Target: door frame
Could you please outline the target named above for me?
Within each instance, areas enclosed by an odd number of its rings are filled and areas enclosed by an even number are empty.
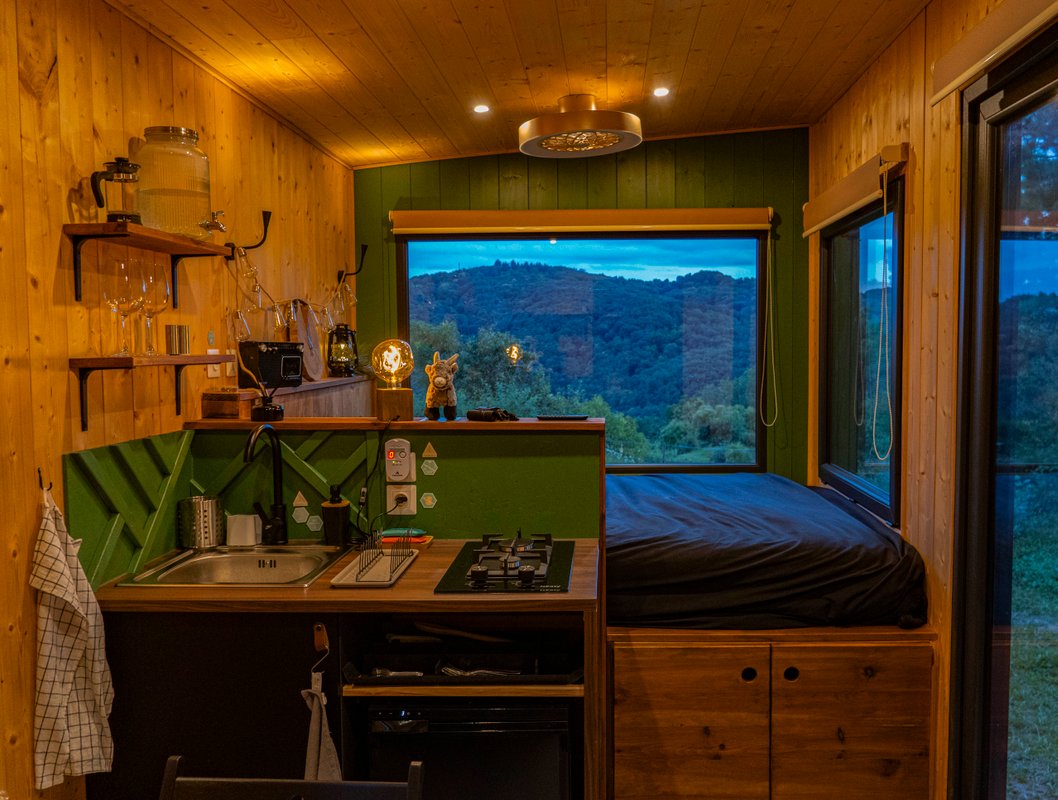
[[[994,526],[994,475],[996,415],[996,356],[998,235],[996,226],[1000,192],[997,166],[1000,155],[998,125],[1032,107],[1058,87],[1058,28],[1056,24],[974,83],[963,94],[961,218],[962,253],[959,308],[959,388],[955,520],[956,542],[953,569],[952,669],[949,740],[949,799],[986,800],[994,768],[989,730],[995,720],[990,691],[994,671],[991,655],[997,599],[993,579],[996,560]],[[1005,775],[1005,746],[1001,766]]]

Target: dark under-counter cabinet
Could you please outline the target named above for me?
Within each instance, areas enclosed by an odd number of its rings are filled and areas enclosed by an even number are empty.
[[[852,641],[848,632],[838,633],[845,641],[827,641],[825,632],[818,641],[766,641],[718,641],[715,632],[676,632],[666,641],[664,632],[616,633],[610,630],[613,677],[613,755],[615,800],[845,800],[924,800],[928,796],[932,647],[928,641],[916,641],[899,632],[889,639]]]
[[[168,755],[184,755],[189,774],[219,776],[300,777],[304,770],[310,712],[300,691],[310,688],[311,669],[321,656],[314,648],[314,625],[321,622],[336,632],[338,615],[313,613],[105,613],[105,618],[107,649],[115,693],[110,723],[115,745],[112,772],[87,776],[87,789],[90,800],[154,800],[159,794],[164,765]],[[337,653],[333,651],[318,667],[323,673],[329,723],[334,731],[340,724],[341,683]]]

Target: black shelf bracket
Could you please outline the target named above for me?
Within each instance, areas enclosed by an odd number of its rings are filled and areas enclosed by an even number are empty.
[[[74,279],[75,301],[81,302],[82,296],[82,262],[81,251],[84,243],[89,240],[108,238],[125,238],[127,234],[117,233],[112,234],[99,234],[83,235],[73,234],[68,236],[71,242],[72,248],[73,274]]]
[[[95,368],[77,368],[79,388],[79,399],[80,411],[81,431],[88,431],[88,409],[87,380],[91,373],[95,371]]]
[[[81,431],[88,431],[88,403],[87,384],[89,376],[95,371],[102,369],[132,369],[136,367],[76,367],[79,389],[79,400]],[[176,416],[182,416],[182,373],[187,364],[174,364],[175,412]]]
[[[181,398],[182,392],[182,372],[186,365],[180,364],[175,364],[174,367],[175,406],[175,413],[178,417],[182,415],[182,402]]]

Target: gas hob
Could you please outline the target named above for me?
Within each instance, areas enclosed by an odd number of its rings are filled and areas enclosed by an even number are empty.
[[[463,546],[435,589],[435,593],[499,593],[568,592],[575,542],[567,540],[553,540],[550,534],[524,537],[520,533],[516,536],[507,538],[497,534],[485,534],[480,542],[468,542]]]

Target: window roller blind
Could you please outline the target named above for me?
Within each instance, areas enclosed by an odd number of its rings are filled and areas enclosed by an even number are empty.
[[[562,210],[494,210],[490,211],[394,210],[389,215],[394,235],[406,235],[521,233],[692,231],[715,230],[768,230],[772,227],[773,208],[688,208],[684,209],[590,209]]]
[[[930,104],[935,105],[954,91],[964,89],[1005,57],[1038,34],[1058,19],[1058,0],[1006,0],[982,19],[932,65],[933,93]]]
[[[879,154],[871,158],[865,163],[803,206],[804,222],[803,238],[806,238],[835,222],[883,197],[882,184],[885,173],[890,169],[907,161],[908,155],[908,143],[883,147]]]

